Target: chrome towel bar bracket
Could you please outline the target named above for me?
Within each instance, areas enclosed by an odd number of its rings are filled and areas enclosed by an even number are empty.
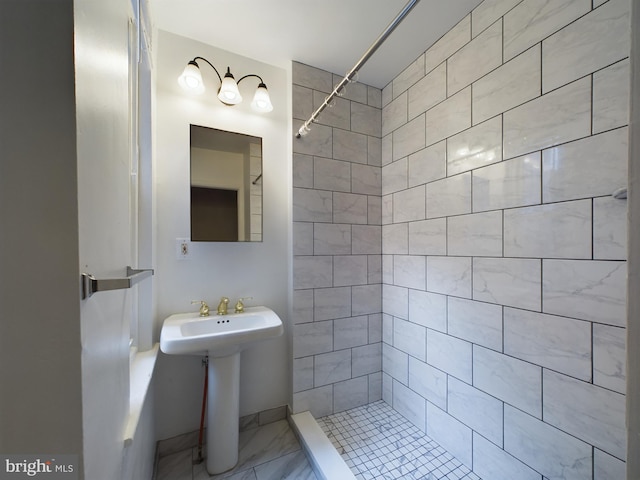
[[[96,279],[93,275],[85,273],[81,273],[82,289],[82,300],[87,299],[97,292],[111,290],[130,288],[142,280],[151,276],[155,273],[153,269],[132,269],[129,265],[126,268],[126,278],[106,279]]]

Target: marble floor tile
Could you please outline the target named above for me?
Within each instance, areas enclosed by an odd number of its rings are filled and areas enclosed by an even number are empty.
[[[291,453],[261,465],[255,467],[256,476],[257,480],[314,480],[317,478],[310,465],[304,452],[301,450]]]
[[[164,456],[159,458],[156,469],[156,473],[155,480],[192,480],[192,448],[187,449],[179,452]]]

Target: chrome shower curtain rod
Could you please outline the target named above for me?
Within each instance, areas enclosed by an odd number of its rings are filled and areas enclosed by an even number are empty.
[[[326,97],[323,103],[316,109],[308,120],[301,126],[296,135],[297,139],[307,134],[310,130],[309,125],[314,122],[320,113],[328,106],[335,96],[339,94],[346,84],[351,82],[353,78],[361,67],[374,53],[418,2],[420,0],[410,0],[396,17],[380,35],[343,79],[337,84],[330,95]]]

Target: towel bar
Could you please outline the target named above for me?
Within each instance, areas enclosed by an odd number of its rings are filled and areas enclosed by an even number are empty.
[[[85,273],[81,273],[82,287],[82,299],[87,299],[97,292],[111,290],[130,288],[142,280],[154,274],[154,269],[132,269],[129,265],[126,268],[126,278],[106,279],[96,279],[93,275]]]

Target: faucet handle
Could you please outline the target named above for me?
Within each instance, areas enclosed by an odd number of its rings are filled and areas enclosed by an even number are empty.
[[[192,300],[191,303],[192,304],[200,303],[200,316],[208,316],[210,311],[209,307],[205,301],[201,300]]]
[[[235,306],[235,313],[240,313],[244,312],[244,308],[245,309],[243,301],[246,300],[254,298],[252,297],[241,297],[243,298],[239,298]]]
[[[221,297],[220,303],[219,304],[217,308],[217,314],[220,315],[226,315],[227,313],[227,306],[229,302],[229,298],[227,297]]]

